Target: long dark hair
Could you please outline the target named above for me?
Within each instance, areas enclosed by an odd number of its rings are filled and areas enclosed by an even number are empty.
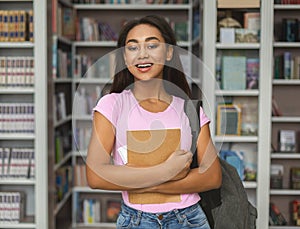
[[[167,21],[163,17],[156,15],[150,15],[139,19],[135,19],[128,22],[124,25],[120,32],[117,44],[118,50],[123,50],[116,56],[116,68],[114,77],[110,93],[114,92],[119,93],[130,86],[134,84],[134,76],[130,73],[125,64],[124,57],[124,49],[127,36],[130,30],[136,26],[142,24],[147,24],[156,27],[161,33],[167,45],[173,45],[173,57],[164,68],[163,73],[163,80],[170,82],[172,84],[174,84],[182,90],[185,94],[185,96],[191,97],[191,91],[185,76],[177,48],[175,46],[177,45],[175,36],[174,32]],[[168,90],[168,86],[165,86],[166,91],[170,94],[182,97],[182,92],[178,94],[175,92],[179,90]]]

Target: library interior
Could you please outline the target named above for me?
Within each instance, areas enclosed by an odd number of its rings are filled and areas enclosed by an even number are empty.
[[[105,190],[92,188],[88,185],[86,163],[93,122],[93,110],[100,98],[109,93],[117,67],[115,61],[118,37],[121,28],[130,20],[152,14],[162,16],[172,28],[177,41],[180,59],[192,93],[192,100],[201,100],[203,110],[209,119],[210,134],[220,158],[235,168],[248,201],[256,210],[255,226],[259,229],[300,229],[300,104],[297,98],[300,98],[300,0],[87,0],[0,0],[0,229],[16,228],[55,229],[116,228],[116,223],[122,204],[122,192],[118,190]]]

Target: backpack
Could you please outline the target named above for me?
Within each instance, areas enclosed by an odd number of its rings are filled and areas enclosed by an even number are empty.
[[[255,229],[256,227],[257,210],[248,200],[247,194],[244,188],[243,184],[237,171],[234,167],[219,157],[222,171],[222,183],[220,189],[210,190],[205,192],[199,193],[201,199],[199,202],[208,219],[211,229]],[[185,112],[189,119],[191,127],[193,139],[192,146],[192,152],[195,152],[196,148],[196,141],[200,128],[199,112],[201,104],[201,101],[195,100],[190,100],[185,102],[184,108]],[[194,153],[191,168],[198,167],[197,157],[197,153]]]

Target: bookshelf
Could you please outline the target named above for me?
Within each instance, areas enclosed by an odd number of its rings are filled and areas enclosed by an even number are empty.
[[[73,5],[71,1],[63,0],[52,0],[50,9],[51,15],[49,19],[49,36],[51,47],[51,52],[49,52],[50,63],[48,71],[49,78],[48,93],[48,103],[50,114],[49,128],[48,131],[49,135],[48,168],[49,173],[48,182],[49,190],[48,194],[49,200],[49,214],[48,212],[49,222],[48,227],[53,229],[58,228],[70,228],[71,224],[73,176],[72,157],[73,138],[72,133],[72,112],[73,92],[72,69],[72,56],[75,26],[74,23],[75,18]]]
[[[270,185],[270,191],[269,202],[275,203],[287,222],[287,225],[273,225],[269,228],[299,228],[300,224],[296,225],[291,216],[291,201],[300,199],[300,194],[299,190],[292,188],[291,176],[291,167],[299,167],[300,158],[299,155],[299,146],[289,152],[284,152],[280,147],[278,136],[279,131],[288,130],[299,131],[300,127],[300,110],[295,104],[295,100],[299,93],[300,85],[298,68],[293,68],[293,66],[298,64],[297,57],[300,52],[300,38],[295,37],[291,34],[286,33],[286,28],[293,28],[287,25],[285,19],[299,19],[300,2],[292,5],[288,4],[281,4],[281,1],[274,1],[271,8],[273,37],[272,52],[274,59],[273,71],[271,85],[272,98],[275,99],[279,113],[273,112],[271,118],[270,144],[272,145],[270,160],[270,165],[279,165],[283,166],[282,185],[278,188],[272,182]],[[299,136],[297,140],[299,144]],[[283,66],[284,62],[287,65]]]
[[[185,65],[190,73],[190,82],[198,84],[202,83],[198,74],[198,66],[192,64],[193,56],[201,56],[202,42],[201,44],[202,28],[202,1],[192,1],[182,3],[158,4],[159,3],[149,4],[145,2],[137,2],[133,1],[122,4],[99,4],[95,3],[89,4],[80,3],[80,1],[74,1],[73,6],[76,12],[77,20],[83,23],[91,22],[102,23],[102,27],[109,31],[111,35],[91,37],[76,33],[75,41],[72,43],[73,51],[73,88],[75,101],[82,101],[80,106],[73,105],[72,127],[75,138],[73,145],[72,164],[75,170],[75,174],[80,174],[80,165],[84,164],[85,156],[92,123],[91,109],[97,101],[100,94],[104,92],[105,86],[112,82],[108,67],[109,65],[109,55],[116,47],[116,43],[117,33],[125,21],[150,14],[159,14],[169,19],[171,23],[181,25],[184,29],[183,36],[178,38],[178,44],[185,52],[191,54],[185,56],[183,60],[189,63]],[[73,228],[91,227],[102,228],[115,228],[114,222],[107,222],[106,211],[107,201],[110,199],[121,199],[120,192],[112,192],[87,188],[84,179],[75,175],[72,197],[73,210],[72,213],[72,224]],[[101,222],[85,223],[80,213],[85,198],[92,200],[101,200]],[[80,23],[78,21],[76,28],[81,28]],[[111,15],[114,15],[114,21],[111,20]],[[94,64],[97,60],[97,70]],[[84,67],[83,63],[88,63]],[[99,72],[95,74],[94,70]]]
[[[272,17],[271,6],[270,1],[251,1],[257,6],[245,7],[234,7],[234,3],[239,1],[212,1],[208,0],[204,2],[204,15],[203,60],[207,69],[205,73],[209,73],[203,78],[202,91],[206,98],[203,102],[204,109],[211,119],[211,132],[215,143],[220,150],[227,150],[240,151],[244,152],[246,163],[245,168],[249,162],[255,164],[256,176],[254,180],[252,176],[243,181],[250,201],[256,206],[258,212],[257,225],[258,228],[268,228],[269,210],[269,195],[265,184],[269,184],[270,160],[270,144],[268,144],[270,138],[271,124],[271,109],[271,93],[272,57],[272,42],[270,38],[273,34],[269,24],[270,17]],[[238,56],[242,58],[258,60],[258,86],[248,90],[243,84],[237,86],[233,89],[226,89],[222,81],[226,75],[226,65],[224,65],[224,56]],[[242,117],[241,124],[242,130],[240,135],[217,135],[216,129],[218,121],[217,118],[217,109],[219,103],[231,103],[242,104]],[[245,13],[260,13],[260,34],[257,42],[249,43],[236,40],[237,35],[237,30],[229,29],[230,25],[240,29],[245,29]],[[247,76],[247,65],[236,75],[245,77],[245,71]],[[250,132],[243,130],[243,122],[250,124]],[[229,33],[232,39],[227,40],[221,37]],[[239,34],[243,32],[250,32],[246,30],[242,30]],[[230,18],[235,19],[234,23]],[[253,118],[249,119],[248,114]],[[255,131],[252,131],[253,126]]]
[[[47,59],[45,54],[47,51],[46,39],[47,35],[45,28],[47,23],[46,14],[47,7],[45,1],[34,1],[30,0],[16,1],[12,1],[0,0],[1,16],[10,15],[16,25],[21,30],[7,30],[9,23],[6,27],[2,27],[0,46],[1,66],[1,86],[0,90],[1,110],[1,117],[6,121],[1,121],[1,132],[0,136],[1,154],[1,160],[6,161],[5,156],[10,155],[10,163],[1,164],[2,168],[7,167],[1,174],[0,191],[2,200],[12,200],[10,206],[14,203],[13,207],[17,209],[23,209],[23,213],[17,210],[13,212],[13,208],[5,212],[6,216],[5,220],[1,221],[0,228],[47,228],[47,208],[48,204],[47,191],[47,126],[47,111],[46,73]],[[28,25],[28,34],[24,36],[22,28],[26,28]],[[27,20],[27,24],[24,24],[22,19],[24,15],[28,15]],[[4,36],[8,31],[11,32],[9,36]],[[20,163],[24,163],[27,166],[22,167]],[[25,205],[21,206],[24,200]],[[37,117],[36,113],[40,113]]]

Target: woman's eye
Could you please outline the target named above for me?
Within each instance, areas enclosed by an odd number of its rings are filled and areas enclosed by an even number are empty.
[[[132,51],[137,51],[139,49],[138,46],[132,46],[134,45],[130,46],[127,46],[127,50]]]
[[[158,47],[158,44],[148,44],[147,47],[149,49],[154,49]]]

